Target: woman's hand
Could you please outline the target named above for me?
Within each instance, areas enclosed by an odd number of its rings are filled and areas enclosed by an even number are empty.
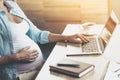
[[[22,49],[16,54],[16,60],[19,62],[31,62],[35,61],[38,56],[38,54],[37,50],[30,50],[32,51],[28,50],[31,48],[30,47],[26,47]]]
[[[81,34],[73,34],[75,35],[70,35],[66,37],[66,39],[68,42],[77,43],[85,43],[89,42],[89,40],[85,35]]]
[[[67,39],[66,40],[73,43],[85,43],[89,42],[89,38],[88,40],[87,36],[93,36],[90,34],[76,34],[68,36],[67,35]],[[82,24],[84,31],[89,29],[91,25],[92,26],[96,24],[93,22],[87,22]]]

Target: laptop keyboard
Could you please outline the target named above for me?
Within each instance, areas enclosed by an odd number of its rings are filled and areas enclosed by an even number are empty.
[[[82,52],[98,52],[98,48],[96,39],[94,38],[90,38],[90,41],[88,43],[82,44]]]

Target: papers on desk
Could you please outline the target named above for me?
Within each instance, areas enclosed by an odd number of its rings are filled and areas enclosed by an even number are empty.
[[[110,62],[110,63],[108,67],[108,69],[105,76],[104,80],[120,80],[120,64],[115,63],[117,62],[111,61]]]

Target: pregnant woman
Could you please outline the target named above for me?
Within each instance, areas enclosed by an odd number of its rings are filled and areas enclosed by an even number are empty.
[[[51,33],[48,31],[42,31],[40,30],[35,26],[33,24],[26,16],[20,8],[14,1],[8,0],[0,0],[0,80],[17,80],[19,76],[19,79],[22,80],[34,80],[35,75],[38,71],[38,68],[41,68],[43,63],[44,63],[44,59],[43,59],[41,51],[38,45],[37,44],[38,42],[42,44],[48,43],[51,42],[62,41],[66,40],[70,42],[77,43],[82,43],[90,41],[82,34],[81,34],[67,35],[69,36],[64,35]]]

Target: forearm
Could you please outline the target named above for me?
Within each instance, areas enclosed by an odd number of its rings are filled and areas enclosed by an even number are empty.
[[[84,43],[89,42],[89,38],[88,40],[87,37],[83,36],[85,35],[79,34],[68,35],[64,35],[51,33],[49,35],[49,42],[54,42],[61,41],[65,41],[65,40],[69,42],[76,43]]]
[[[50,33],[49,36],[49,42],[54,42],[67,40],[67,36],[59,34]]]
[[[16,54],[10,54],[12,55],[5,56],[1,56],[0,59],[0,65],[12,63],[15,63],[16,61]]]

